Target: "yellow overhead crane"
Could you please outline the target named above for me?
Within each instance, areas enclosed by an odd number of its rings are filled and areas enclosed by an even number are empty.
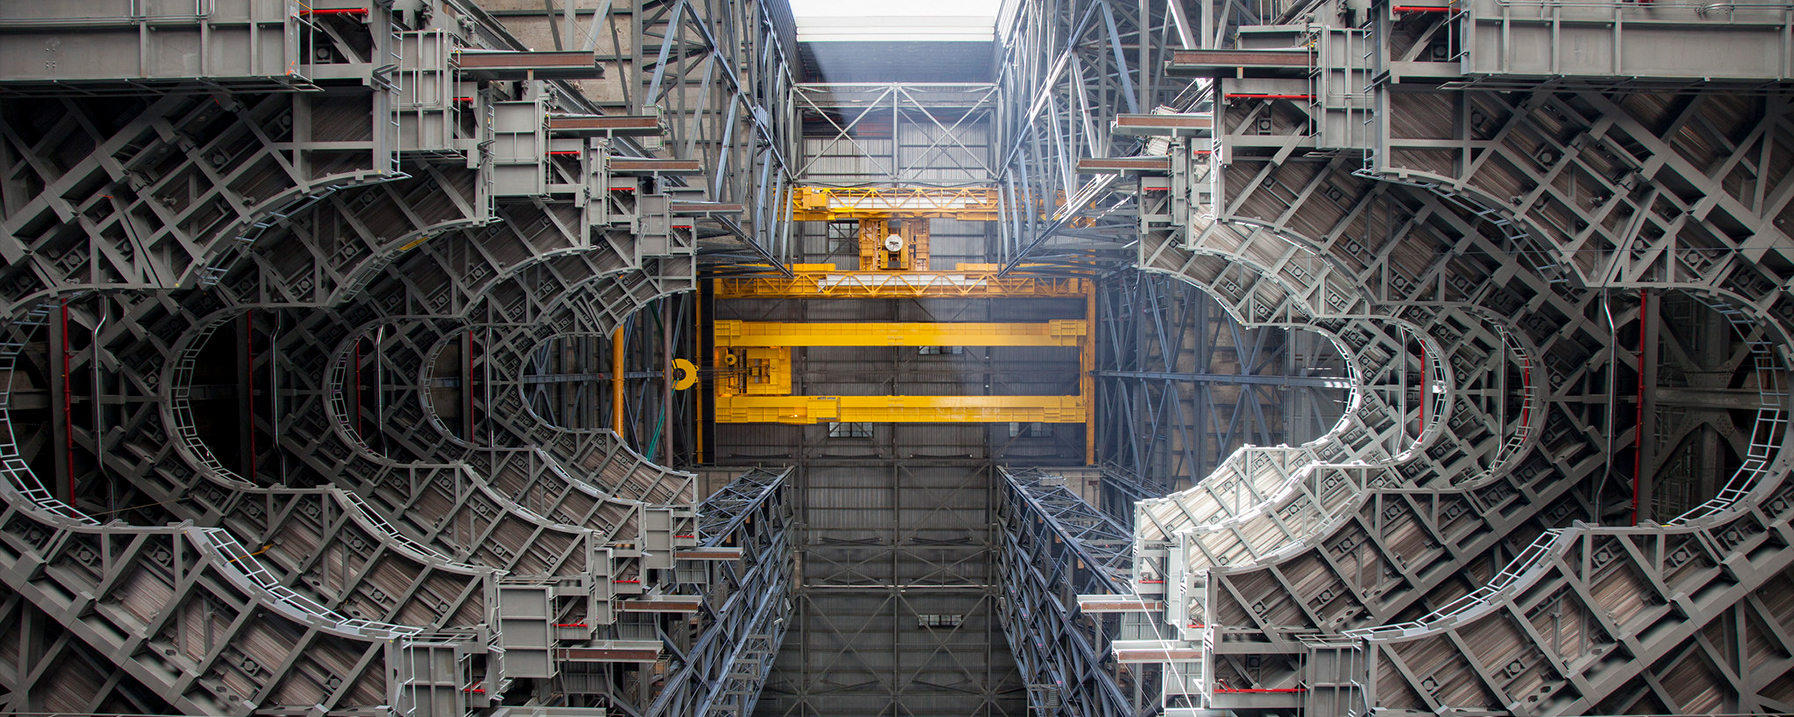
[[[865,218],[906,217],[947,218],[969,221],[999,221],[1000,194],[996,188],[861,188],[797,187],[792,194],[793,213],[791,219],[795,221],[834,221]]]
[[[924,271],[929,269],[930,219],[950,218],[968,221],[998,221],[1000,202],[998,190],[991,188],[929,188],[923,187],[869,188],[798,187],[792,192],[792,221],[827,221],[858,220],[859,270]]]
[[[1094,345],[1088,322],[1094,315],[1094,292],[1090,279],[1074,276],[1005,275],[995,264],[959,264],[951,271],[931,270],[929,258],[930,220],[999,221],[1002,197],[996,188],[857,188],[795,187],[791,193],[791,221],[858,221],[858,271],[840,271],[832,264],[794,264],[789,273],[720,277],[711,280],[716,299],[779,298],[1033,298],[1082,299],[1086,319],[1031,324],[959,323],[796,324],[719,321],[714,324],[714,419],[716,423],[920,422],[957,423],[1085,423],[1086,463],[1094,459],[1093,391]],[[1080,372],[1078,394],[1057,396],[792,396],[792,348],[805,346],[1065,346],[1078,348]]]
[[[1088,407],[1085,396],[744,396],[718,399],[716,418],[717,423],[768,423],[814,424],[820,422],[841,422],[1058,423],[1084,423]]]
[[[719,423],[915,422],[973,422],[1086,423],[1090,409],[1085,381],[1080,381],[1079,395],[1039,396],[791,396],[791,349],[795,347],[836,346],[1054,346],[1079,348],[1081,369],[1087,374],[1089,328],[1085,320],[1059,320],[1043,323],[805,323],[723,321],[715,322],[714,338],[717,364],[732,370],[716,382],[715,420]]]
[[[720,320],[715,323],[716,347],[818,347],[915,346],[1046,346],[1075,347],[1081,344],[1087,332],[1085,320],[1053,320],[1047,323],[796,323]]]
[[[717,380],[715,420],[720,423],[777,422],[791,423],[840,422],[994,422],[1085,423],[1086,463],[1094,460],[1094,412],[1087,402],[1093,394],[1094,344],[1086,322],[1095,316],[1095,296],[1090,279],[1072,276],[1003,275],[996,264],[959,264],[954,271],[839,271],[831,264],[793,264],[790,277],[773,274],[714,278],[712,284],[717,299],[831,298],[836,299],[941,298],[1042,298],[1083,300],[1086,320],[1079,343],[1080,387],[1078,396],[1040,397],[791,397],[790,346],[803,345],[794,339],[764,339],[759,346],[731,345],[732,335],[760,329],[716,327],[714,366],[731,377]],[[793,329],[791,333],[853,334],[860,325],[861,345],[983,345],[981,341],[940,334],[941,329],[889,328],[904,325],[786,324],[782,326],[817,326],[821,329]],[[936,332],[923,339],[922,332]]]
[[[858,221],[859,271],[929,271],[930,219],[945,218],[963,221],[1001,221],[1003,203],[1000,191],[993,187],[966,187],[948,188],[926,187],[834,187],[800,186],[792,189],[790,220],[795,221]],[[1087,217],[1073,219],[1073,226],[1085,226],[1095,220]],[[1045,208],[1038,201],[1033,205],[1045,216]],[[1059,203],[1066,199],[1061,191]]]
[[[833,264],[791,264],[791,276],[774,274],[720,277],[713,280],[715,295],[718,299],[776,298],[1085,298],[1091,286],[1087,279],[1069,276],[1002,275],[998,265],[959,263],[953,271],[884,272],[880,271],[838,271]]]

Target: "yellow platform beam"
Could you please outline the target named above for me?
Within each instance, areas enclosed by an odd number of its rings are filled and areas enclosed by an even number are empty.
[[[997,266],[986,264],[962,264],[954,271],[879,272],[839,271],[827,264],[794,264],[791,277],[779,275],[720,277],[713,280],[716,299],[760,298],[965,298],[1056,297],[1084,297],[1090,289],[1089,281],[1076,277],[1045,277],[1018,275],[999,276]]]
[[[1091,414],[1089,373],[1094,367],[1088,318],[1029,323],[899,323],[806,323],[718,321],[712,326],[717,365],[729,368],[714,381],[716,423],[920,422],[937,423],[1088,423]],[[820,346],[1054,346],[1079,348],[1079,396],[791,396],[791,348]],[[977,298],[1074,298],[1084,300],[1086,313],[1092,298],[1090,281],[1079,277],[1001,276],[997,265],[963,263],[954,271],[879,272],[873,271],[837,271],[832,264],[792,265],[793,276],[719,277],[713,281],[716,298],[905,298],[928,297]]]
[[[941,323],[796,323],[719,320],[714,325],[715,346],[719,348],[768,347],[945,346],[1080,346],[1087,333],[1086,321],[1081,320],[1056,320],[1046,323],[991,323],[969,322]]]
[[[830,221],[854,219],[899,217],[948,218],[966,221],[999,221],[1000,191],[995,188],[862,188],[796,187],[791,194],[793,221]]]
[[[965,221],[1002,221],[1004,201],[1001,190],[994,187],[939,188],[933,187],[856,187],[850,188],[804,186],[793,188],[790,194],[790,221],[831,221],[944,218]],[[1062,190],[1055,193],[1051,205],[1038,198],[1028,204],[1039,217],[1049,219],[1066,204],[1067,194]],[[1089,226],[1094,224],[1096,217],[1073,217],[1072,226]]]
[[[822,422],[872,422],[991,423],[1014,422],[1047,423],[1085,423],[1088,407],[1083,396],[718,396],[714,419],[719,423],[766,423],[811,424]]]

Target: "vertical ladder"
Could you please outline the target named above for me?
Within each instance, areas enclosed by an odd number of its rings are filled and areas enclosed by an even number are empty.
[[[382,118],[374,121],[386,123],[383,128],[378,128],[375,143],[375,169],[383,176],[397,179],[405,176],[400,170],[399,154],[401,91],[399,74],[403,57],[401,30],[391,0],[381,0],[374,4],[384,16],[384,32],[374,29],[376,44],[373,61],[380,62],[372,71],[371,76],[375,89],[384,91],[385,105]],[[383,129],[384,141],[378,136]]]

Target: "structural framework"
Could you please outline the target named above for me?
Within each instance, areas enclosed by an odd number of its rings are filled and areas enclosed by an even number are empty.
[[[838,80],[780,0],[488,0],[0,0],[0,711],[13,713],[415,716],[1332,715],[1754,714],[1794,712],[1794,441],[1788,430],[1794,311],[1794,4],[1663,1],[1010,0],[995,21],[984,82]]]

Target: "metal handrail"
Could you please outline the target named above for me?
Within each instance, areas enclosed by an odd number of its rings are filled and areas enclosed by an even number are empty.
[[[1786,439],[1789,391],[1778,381],[1773,343],[1748,338],[1757,324],[1741,310],[1697,296],[1712,309],[1726,318],[1747,342],[1753,354],[1762,404],[1753,430],[1749,454],[1735,474],[1715,497],[1665,523],[1663,527],[1695,527],[1696,522],[1723,515],[1745,503],[1765,484],[1763,479],[1770,474],[1773,446],[1770,442],[1779,432]],[[1584,528],[1547,530],[1488,583],[1415,621],[1349,631],[1344,633],[1368,639],[1385,639],[1410,636],[1485,608],[1493,608],[1504,595],[1532,581],[1521,582],[1521,576],[1535,576],[1548,568],[1546,557],[1568,550],[1570,541],[1583,534]],[[1617,528],[1612,530],[1627,532],[1634,529]]]

